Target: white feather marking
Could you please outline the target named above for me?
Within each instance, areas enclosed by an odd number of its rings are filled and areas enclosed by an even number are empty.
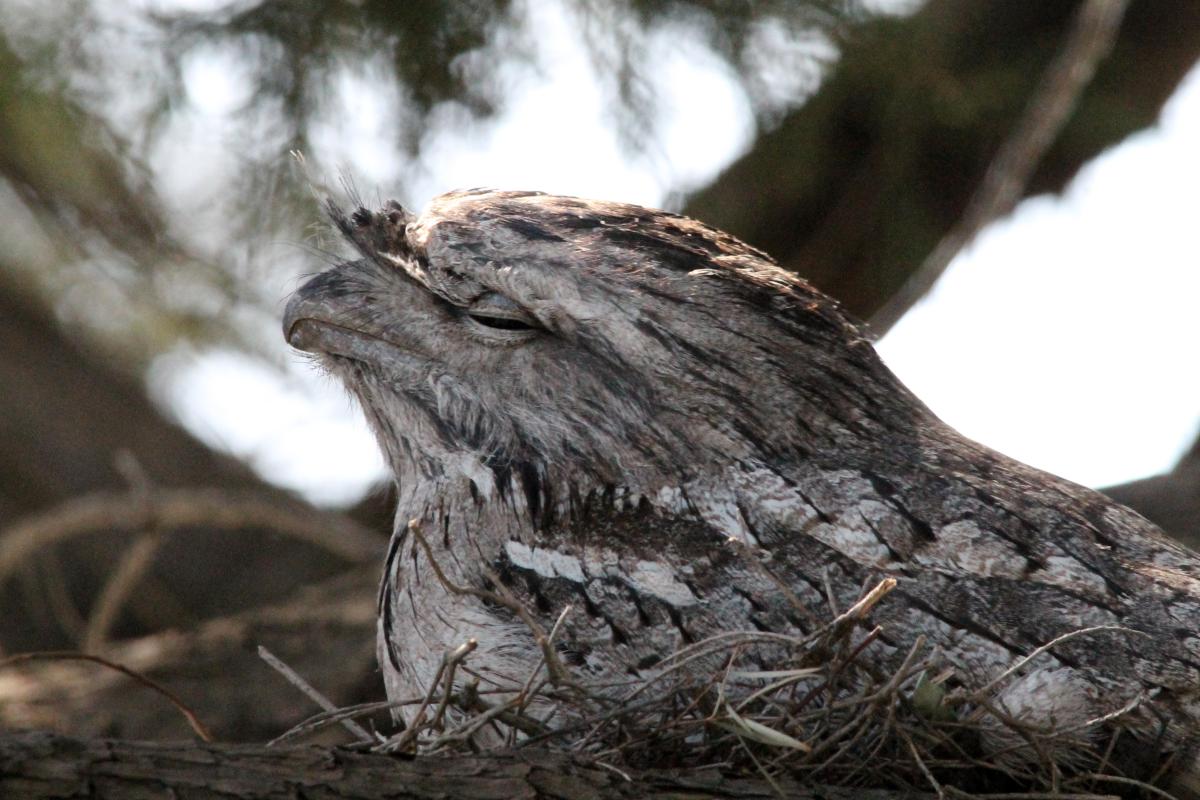
[[[678,580],[673,571],[667,565],[657,562],[641,560],[637,562],[627,578],[634,589],[640,592],[652,595],[673,606],[680,607],[695,605],[698,601],[688,586]]]
[[[586,580],[582,565],[578,558],[558,551],[535,547],[531,548],[515,540],[509,540],[505,545],[505,550],[512,563],[521,568],[531,570],[546,578],[564,578],[581,584]]]
[[[694,482],[683,488],[663,485],[652,497],[652,503],[660,509],[669,513],[682,515],[694,512],[707,524],[724,536],[754,546],[760,545],[738,506],[735,490],[727,485]]]
[[[838,517],[835,523],[816,525],[812,530],[812,536],[861,564],[884,567],[892,563],[891,554],[886,544],[882,542],[870,523],[866,514],[875,512],[872,507],[860,508],[864,503],[848,509]]]

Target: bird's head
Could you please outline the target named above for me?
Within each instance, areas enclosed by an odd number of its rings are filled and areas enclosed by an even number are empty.
[[[835,303],[735,238],[686,218],[640,207],[531,193],[475,190],[442,195],[417,217],[393,203],[375,212],[360,207],[348,216],[331,206],[334,221],[363,256],[317,275],[300,288],[287,307],[283,331],[291,345],[312,353],[358,397],[398,480],[423,480],[483,467],[497,473],[533,469],[552,480],[594,485],[677,485],[699,471],[736,461],[795,458],[854,439],[879,420],[870,407],[872,393],[893,379]]]

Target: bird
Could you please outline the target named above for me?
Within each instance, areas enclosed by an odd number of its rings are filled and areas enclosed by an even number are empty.
[[[834,301],[757,249],[697,220],[641,206],[523,191],[472,189],[439,195],[419,214],[391,200],[374,209],[327,204],[330,217],[357,255],[309,278],[290,298],[282,323],[286,340],[342,383],[358,401],[395,481],[398,509],[379,594],[378,653],[387,694],[393,701],[423,695],[451,650],[470,639],[476,674],[486,687],[519,684],[543,655],[521,616],[486,592],[501,589],[522,602],[544,631],[561,622],[562,650],[574,673],[598,682],[645,678],[680,648],[728,630],[810,633],[833,609],[850,607],[875,580],[894,579],[896,589],[870,613],[882,633],[870,653],[881,664],[894,664],[917,642],[928,642],[954,670],[953,682],[981,685],[1038,652],[1003,689],[999,701],[1014,714],[1070,727],[1110,715],[1105,742],[1120,728],[1119,748],[1173,760],[1178,774],[1194,775],[1200,711],[1200,556],[1176,544],[1140,515],[1091,490],[1018,462],[965,437],[940,420],[881,361],[866,330]]]

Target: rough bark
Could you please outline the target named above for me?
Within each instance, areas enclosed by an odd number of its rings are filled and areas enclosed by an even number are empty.
[[[262,746],[108,741],[84,741],[46,733],[0,734],[0,796],[7,798],[85,798],[100,800],[136,800],[168,796],[182,800],[210,800],[221,797],[261,800],[302,797],[352,800],[506,800],[510,798],[569,800],[593,800],[641,798],[665,800],[723,798],[791,798],[795,800],[886,800],[890,798],[921,798],[923,794],[823,787],[802,788],[786,781],[774,784],[762,780],[726,777],[715,771],[650,771],[626,780],[620,773],[564,754],[530,751],[473,756],[410,759],[310,746],[267,748]]]

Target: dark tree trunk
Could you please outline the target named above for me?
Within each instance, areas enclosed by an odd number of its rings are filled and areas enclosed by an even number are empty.
[[[1200,550],[1200,438],[1196,439],[1189,450],[1169,472],[1101,490],[1116,501],[1132,507],[1189,547]]]
[[[144,387],[98,355],[81,350],[62,335],[47,312],[6,285],[0,289],[0,405],[0,526],[18,517],[87,492],[126,485],[113,463],[115,455],[122,450],[131,452],[154,483],[167,486],[265,487],[242,462],[218,454],[163,416],[147,398]]]

